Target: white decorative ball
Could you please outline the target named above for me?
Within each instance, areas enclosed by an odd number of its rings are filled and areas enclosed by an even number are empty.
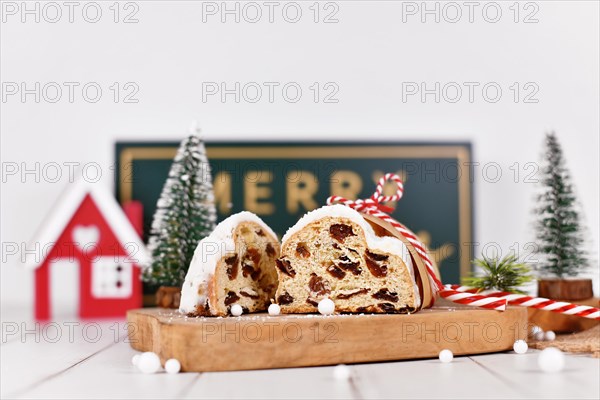
[[[337,380],[344,381],[349,379],[351,375],[352,372],[350,367],[344,364],[339,364],[334,367],[333,372],[334,378]]]
[[[556,339],[556,336],[555,332],[551,331],[547,331],[546,333],[545,331],[545,335],[544,339],[547,341],[552,341]]]
[[[231,310],[230,311],[233,316],[241,316],[243,313],[243,309],[239,304],[235,304],[231,306]]]
[[[451,350],[445,349],[441,351],[440,350],[439,357],[438,355],[440,361],[443,363],[450,363],[453,359],[453,354]]]
[[[274,316],[279,315],[281,310],[280,306],[278,304],[274,304],[274,303],[269,305],[268,310],[269,315]]]
[[[538,325],[532,325],[530,331],[530,336],[534,337],[538,332],[542,331],[541,327],[537,326]]]
[[[516,340],[513,345],[513,350],[518,354],[524,354],[526,353],[528,349],[528,345],[526,341],[522,340]]]
[[[318,307],[318,311],[323,315],[329,315],[333,314],[335,310],[335,306],[334,302],[330,299],[328,298],[324,298],[319,302]]]
[[[137,365],[141,372],[148,374],[152,374],[157,372],[161,369],[161,365],[160,360],[157,354],[152,352],[145,352],[140,355],[139,360]]]
[[[565,363],[565,358],[564,353],[560,350],[554,347],[550,347],[541,351],[538,358],[538,365],[541,370],[545,372],[557,372],[561,371],[564,367]]]
[[[139,362],[140,356],[139,354],[135,354],[132,358],[131,361],[134,366],[137,366]]]
[[[181,365],[179,361],[176,359],[172,358],[172,359],[167,360],[165,364],[165,369],[167,373],[171,374],[175,374],[179,373],[181,369]]]
[[[534,339],[537,341],[544,341],[545,339],[545,332],[541,330],[537,332],[536,332],[534,336]]]

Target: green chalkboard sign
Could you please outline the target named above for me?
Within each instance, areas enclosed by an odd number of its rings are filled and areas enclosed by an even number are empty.
[[[306,212],[325,204],[327,197],[334,194],[350,198],[367,198],[374,192],[376,183],[384,172],[394,172],[402,176],[405,182],[404,196],[397,204],[393,216],[413,230],[430,249],[445,282],[456,282],[470,271],[470,261],[472,257],[472,206],[471,145],[467,143],[313,143],[207,142],[207,151],[212,169],[216,200],[220,220],[233,213],[246,210],[256,213],[281,236]],[[147,233],[159,195],[178,146],[177,142],[117,142],[116,147],[117,172],[116,177],[117,198],[122,203],[132,200],[141,201],[144,207],[144,226]],[[392,194],[395,188],[390,184],[384,194]]]

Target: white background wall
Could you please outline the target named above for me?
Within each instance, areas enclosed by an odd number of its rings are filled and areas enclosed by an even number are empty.
[[[423,24],[421,16],[402,13],[422,3],[338,1],[337,23],[314,23],[311,2],[299,2],[303,12],[299,23],[286,23],[281,13],[284,3],[275,8],[274,22],[269,24],[266,5],[260,22],[235,22],[231,14],[223,24],[218,16],[203,15],[201,2],[136,1],[138,24],[113,23],[112,2],[99,2],[103,15],[98,23],[87,23],[82,16],[83,2],[75,10],[73,24],[68,21],[68,7],[62,6],[62,19],[54,24],[30,15],[12,14],[12,9],[4,9],[1,33],[1,79],[6,90],[7,82],[26,83],[31,89],[35,82],[80,82],[73,103],[68,102],[66,87],[61,100],[53,104],[46,101],[54,92],[36,103],[30,94],[22,101],[19,95],[3,97],[1,115],[1,152],[4,174],[10,162],[34,169],[35,163],[98,162],[104,167],[103,179],[111,186],[114,141],[128,139],[151,140],[183,138],[191,119],[199,118],[208,140],[242,139],[297,140],[472,140],[476,162],[501,164],[503,175],[497,183],[486,181],[478,169],[475,197],[476,237],[481,243],[498,242],[505,250],[515,242],[523,245],[533,239],[531,212],[535,185],[523,182],[524,168],[516,184],[510,165],[539,160],[544,131],[557,130],[584,210],[589,233],[589,250],[597,261],[599,208],[599,3],[588,1],[541,1],[520,5],[519,23],[514,22],[513,2],[498,2],[502,15],[498,23],[487,22],[482,11],[486,2],[479,3],[469,23],[468,9],[461,1],[462,19],[452,24],[456,9],[446,8],[438,24],[430,14]],[[68,180],[66,167],[59,182],[51,183],[30,175],[3,176],[1,200],[1,242],[27,243]],[[287,103],[276,90],[274,102],[235,103],[230,95],[223,104],[216,95],[202,102],[202,82],[297,82],[304,90],[300,102]],[[483,99],[480,85],[471,104],[465,91],[459,102],[435,101],[430,94],[423,103],[417,95],[402,102],[403,82],[425,82],[432,88],[435,82],[496,82],[504,92],[496,104]],[[18,264],[18,257],[3,252],[1,274],[2,306],[32,302],[33,275]],[[313,103],[309,86],[314,82],[335,82],[339,87],[336,104]],[[138,84],[137,104],[114,103],[109,87],[114,82]],[[514,102],[511,84],[533,82],[539,87],[535,103]],[[96,82],[104,89],[101,100],[93,104],[83,99],[80,88],[87,82]],[[524,17],[533,11],[538,23],[523,23]],[[487,7],[486,19],[495,19],[494,5]],[[54,19],[56,10],[46,8],[46,19]],[[88,8],[87,19],[94,18],[94,8]],[[121,16],[135,9],[121,7]],[[290,7],[288,17],[295,17]]]

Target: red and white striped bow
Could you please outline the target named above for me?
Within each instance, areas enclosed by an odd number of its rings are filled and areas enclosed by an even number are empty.
[[[403,194],[403,183],[401,179],[398,175],[390,173],[386,173],[379,181],[377,185],[376,190],[370,198],[364,199],[350,200],[340,196],[332,196],[327,199],[327,204],[329,205],[337,203],[340,203],[359,211],[365,212],[378,210],[384,212],[390,213],[394,211],[394,208],[381,204],[387,202],[400,200]],[[397,186],[397,189],[395,194],[391,196],[383,196],[383,190],[385,183],[389,180],[395,182]]]
[[[427,268],[428,276],[435,296],[435,292],[444,290],[444,287],[435,274],[433,264],[429,256],[426,246],[420,241],[416,235],[405,226],[387,214],[395,210],[381,203],[392,201],[397,201],[401,199],[404,189],[402,180],[398,175],[391,173],[387,173],[381,177],[377,185],[376,190],[370,198],[366,199],[351,200],[340,196],[332,196],[327,199],[327,204],[330,205],[337,203],[343,204],[358,211],[371,215],[389,223],[405,237],[413,246]],[[384,186],[387,181],[392,181],[396,183],[397,188],[395,194],[391,196],[383,196],[383,190]]]

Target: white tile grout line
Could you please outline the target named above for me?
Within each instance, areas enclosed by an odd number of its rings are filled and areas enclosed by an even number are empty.
[[[371,362],[364,363],[348,364],[348,366],[352,372],[349,380],[348,381],[352,398],[358,400],[363,399],[378,398],[374,396],[373,397],[373,393],[365,393],[359,388],[366,387],[369,383],[364,380],[365,374],[359,374],[358,368],[363,365],[381,364],[380,365],[388,363],[390,364],[400,362],[404,360],[387,360],[389,361]]]
[[[355,379],[357,371],[351,366],[351,375],[349,379],[350,388],[354,399],[362,399],[364,398],[361,393],[358,387],[357,383]]]
[[[514,382],[504,376],[500,373],[491,369],[485,365],[474,358],[472,358],[477,356],[468,356],[473,362],[482,368],[501,382],[506,385],[510,388],[514,389],[519,388],[518,393],[520,395],[527,396],[527,389],[524,395],[521,390],[522,388],[528,389],[527,385],[523,386],[518,382]],[[497,353],[500,354],[505,354],[503,353]]]
[[[495,371],[486,366],[474,359],[471,359],[476,363],[485,369],[489,372],[493,374],[505,383],[512,382],[507,378],[503,375],[501,371]],[[515,381],[513,388],[519,387],[519,392],[524,389],[525,396],[531,396],[530,386],[526,385],[519,381]],[[573,380],[582,384],[588,383],[581,380],[580,377],[574,376],[569,378]],[[571,356],[585,356],[585,354],[570,353],[566,353],[566,355]],[[505,353],[496,353],[499,355],[507,355],[511,354],[509,351]],[[541,351],[533,348],[528,351],[539,352]],[[475,357],[477,356],[469,356],[469,358]]]
[[[29,385],[28,386],[13,393],[12,393],[2,397],[6,398],[16,398],[24,396],[30,390],[34,389],[42,384],[51,380],[82,364],[95,356],[100,353],[119,343],[126,338],[127,334],[123,334],[125,335],[120,336],[118,341],[113,342],[85,357],[71,365],[57,372],[51,374]]]
[[[197,381],[201,378],[202,374],[202,373],[198,372],[192,381],[183,387],[181,391],[174,397],[173,398],[177,399],[181,399],[185,397],[191,390],[195,385]]]

